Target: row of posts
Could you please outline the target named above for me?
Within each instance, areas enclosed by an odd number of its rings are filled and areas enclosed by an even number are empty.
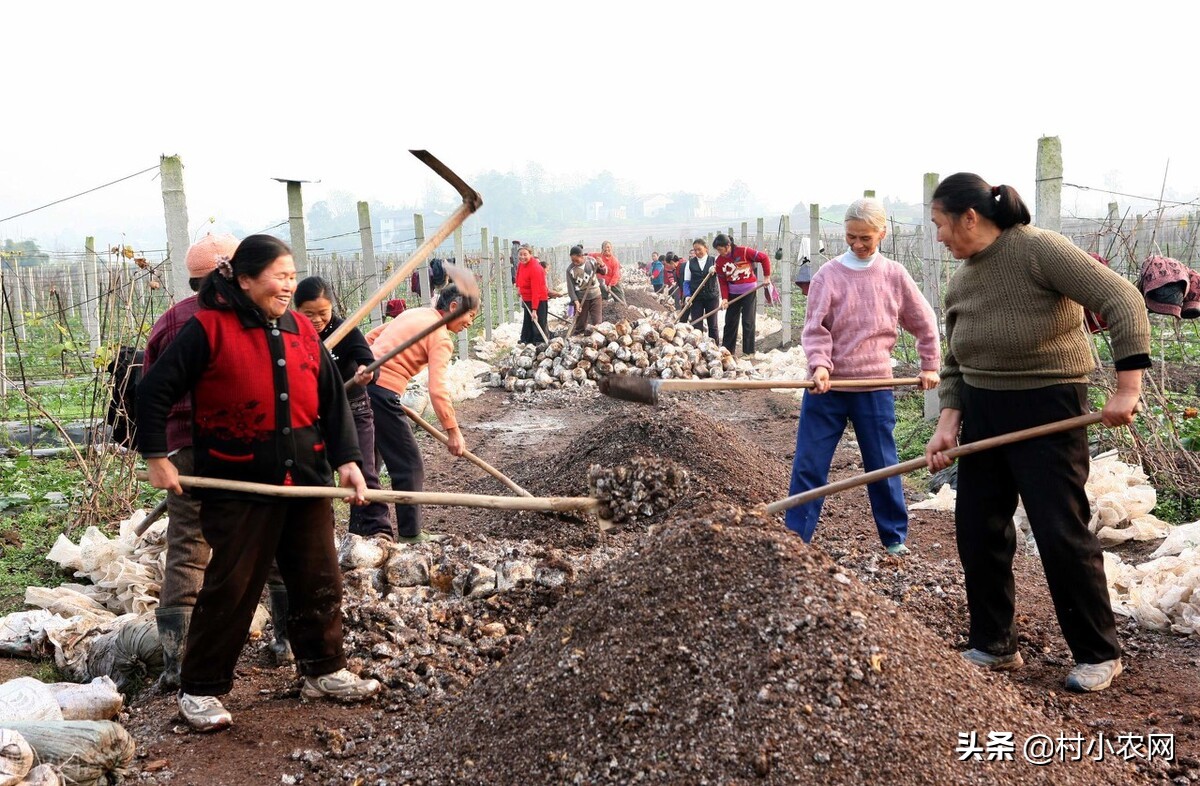
[[[168,242],[168,285],[176,298],[189,292],[187,269],[183,263],[188,245],[187,212],[181,160],[178,156],[163,156],[160,161],[162,190]],[[488,228],[482,228],[480,239],[480,271],[482,275],[484,338],[490,341],[497,314],[507,321],[510,306],[518,304],[510,275],[509,241],[489,234]],[[1061,222],[1062,158],[1059,138],[1043,137],[1038,144],[1035,224],[1058,232]],[[923,182],[922,267],[923,291],[941,323],[940,287],[941,259],[931,227],[931,197],[939,182],[937,173],[926,173]],[[290,238],[299,277],[307,275],[308,265],[301,187],[302,181],[286,180]],[[782,347],[792,344],[792,254],[784,253],[779,265],[782,315]],[[377,264],[368,203],[361,201],[357,203],[362,260],[366,271],[378,271],[379,281],[386,279],[386,272]],[[815,272],[828,257],[821,253],[820,205],[811,204],[809,218],[810,260]],[[97,261],[92,237],[86,240],[85,302],[94,306],[98,301]],[[97,308],[84,308],[84,320],[93,353],[99,347],[99,337]],[[428,262],[418,267],[422,304],[432,303]],[[462,227],[454,232],[454,256],[461,263],[465,262]],[[413,216],[417,247],[424,242],[424,218],[419,214]],[[791,235],[790,216],[780,218],[780,244]],[[756,246],[762,248],[765,238],[764,218],[757,219]],[[926,415],[936,416],[936,395],[926,396]],[[12,288],[18,301],[10,304],[16,313],[23,312],[19,286]],[[749,242],[749,222],[741,222],[740,242]],[[467,351],[465,330],[459,336],[459,350],[464,357]],[[766,298],[759,298],[759,311],[766,309]],[[22,324],[16,331],[18,339],[25,338]],[[1116,204],[1109,207],[1110,217],[1115,217]],[[489,238],[492,243],[491,255],[487,255]]]

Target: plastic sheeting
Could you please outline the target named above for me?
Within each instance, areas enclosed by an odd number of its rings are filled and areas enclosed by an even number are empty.
[[[1088,480],[1085,487],[1092,510],[1089,528],[1096,533],[1102,543],[1113,544],[1130,540],[1145,541],[1166,537],[1171,526],[1150,514],[1157,501],[1155,491],[1141,467],[1120,462],[1112,452],[1095,457],[1092,461]],[[909,506],[914,510],[954,511],[956,492],[946,484],[931,498]],[[1032,545],[1033,541],[1024,504],[1018,506],[1013,519],[1028,544]]]
[[[167,525],[165,519],[155,523],[140,537],[133,532],[147,513],[139,510],[129,518],[120,522],[118,537],[110,538],[96,527],[88,527],[77,545],[61,534],[46,558],[74,572],[75,577],[88,579],[91,583],[83,585],[66,585],[81,595],[117,614],[129,613],[140,614],[155,609],[165,567],[166,549],[165,531]],[[31,599],[27,596],[27,602],[43,605]]]
[[[772,350],[768,352],[755,354],[752,359],[754,374],[756,378],[787,380],[803,380],[809,377],[807,358],[801,346],[797,344],[785,350]],[[798,389],[793,393],[797,399],[803,398],[804,389]]]
[[[1153,629],[1191,635],[1200,635],[1200,549],[1189,548],[1174,556],[1166,556],[1136,565],[1127,564],[1119,557],[1109,552],[1104,553],[1105,569],[1113,611],[1132,618],[1141,625]]]
[[[446,377],[447,388],[452,402],[458,402],[475,398],[483,394],[485,387],[479,376],[489,374],[493,368],[484,361],[465,358],[455,358],[447,368]],[[405,393],[411,393],[416,389],[428,402],[428,369],[426,368],[414,377]],[[425,407],[420,408],[412,407],[420,413]]]
[[[474,342],[474,353],[479,359],[489,362],[497,362],[508,355],[517,344],[521,333],[521,324],[516,322],[507,322],[494,327],[492,333],[493,337],[491,341],[486,341],[481,337]]]

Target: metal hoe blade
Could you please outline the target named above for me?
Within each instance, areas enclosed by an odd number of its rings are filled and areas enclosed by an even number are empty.
[[[614,375],[610,374],[600,379],[598,385],[600,392],[604,395],[614,398],[641,404],[656,405],[659,400],[659,392],[661,385],[661,380],[625,375]]]

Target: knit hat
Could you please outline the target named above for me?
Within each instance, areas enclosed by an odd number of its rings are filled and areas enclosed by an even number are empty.
[[[387,301],[385,309],[386,316],[390,318],[395,318],[405,311],[406,307],[406,303],[404,299],[392,299]]]
[[[220,256],[229,259],[233,256],[240,241],[231,234],[224,234],[216,235],[208,234],[188,249],[186,256],[186,266],[190,278],[203,278],[216,268]]]
[[[1194,270],[1189,270],[1189,285],[1182,304],[1181,316],[1186,319],[1194,319],[1200,316],[1200,273]]]
[[[1185,294],[1187,293],[1189,281],[1188,269],[1175,259],[1153,255],[1147,259],[1143,265],[1139,282],[1139,287],[1143,293],[1147,309],[1152,312],[1180,317]]]

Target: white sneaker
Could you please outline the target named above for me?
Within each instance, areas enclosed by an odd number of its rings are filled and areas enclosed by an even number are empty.
[[[1071,671],[1066,680],[1066,687],[1072,691],[1081,692],[1094,692],[1103,690],[1109,687],[1113,679],[1121,674],[1123,670],[1122,660],[1120,658],[1092,664],[1078,664]]]
[[[216,731],[229,727],[232,723],[232,717],[216,696],[195,696],[181,692],[178,701],[180,712],[184,719],[192,729],[203,732]]]
[[[347,703],[361,701],[374,695],[381,690],[381,685],[376,679],[363,679],[346,669],[342,669],[333,673],[305,678],[301,693],[302,699],[330,698]]]

